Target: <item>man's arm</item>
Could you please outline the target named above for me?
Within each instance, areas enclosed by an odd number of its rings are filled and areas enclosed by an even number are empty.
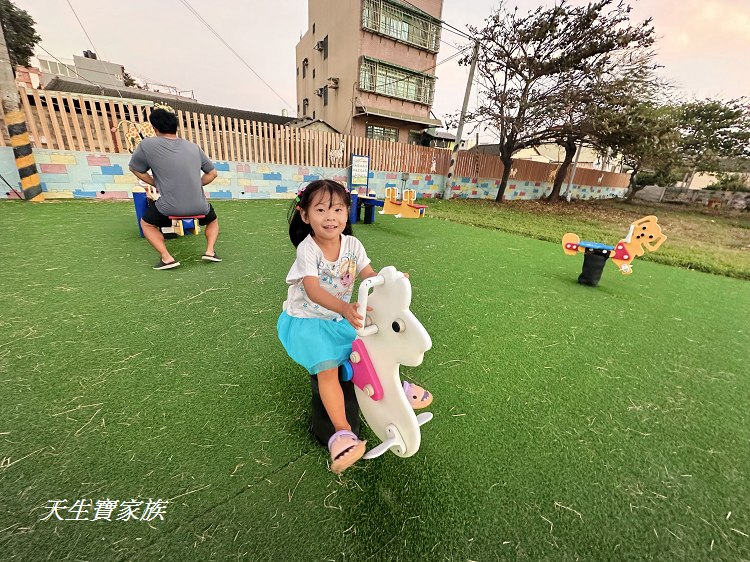
[[[154,179],[151,175],[146,172],[140,172],[131,167],[130,166],[130,171],[140,180],[149,185],[155,187]]]
[[[218,174],[215,168],[208,172],[204,172],[204,173],[201,178],[201,182],[202,186],[205,186],[212,182],[217,176]]]

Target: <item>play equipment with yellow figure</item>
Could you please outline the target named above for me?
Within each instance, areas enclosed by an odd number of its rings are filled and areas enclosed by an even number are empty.
[[[597,242],[581,241],[578,235],[571,233],[566,233],[562,239],[562,248],[566,255],[575,255],[579,252],[584,252],[584,263],[582,272],[578,279],[579,283],[592,286],[596,286],[600,280],[604,264],[610,258],[622,274],[629,276],[632,272],[631,262],[636,258],[643,255],[647,251],[652,252],[658,249],[667,238],[663,233],[656,216],[649,215],[631,223],[627,236],[618,242],[615,246],[611,246]]]
[[[397,188],[393,187],[385,187],[385,193],[384,206],[382,211],[379,211],[379,214],[396,215],[400,213],[401,209],[401,202],[397,200],[398,192]]]
[[[156,136],[153,127],[150,123],[137,123],[124,119],[111,129],[113,133],[122,127],[129,152],[133,153],[142,139]],[[184,236],[187,231],[195,235],[200,233],[199,220],[206,215],[184,216],[168,216],[172,221],[172,227],[161,227],[162,233],[168,238]],[[132,189],[134,203],[136,211],[136,217],[141,237],[143,236],[140,220],[145,213],[148,205],[147,200],[156,201],[160,196],[156,187],[147,184],[141,180],[138,180],[139,187]],[[165,104],[155,103],[153,109],[163,109],[174,114],[174,109]]]
[[[187,232],[194,234],[200,234],[200,229],[199,220],[206,215],[198,215],[194,216],[186,217],[169,216],[173,224],[169,227],[162,227],[161,230],[167,239],[182,236]],[[153,187],[139,180],[139,186],[132,189],[137,222],[141,237],[143,237],[142,228],[140,222],[146,211],[148,204],[148,200],[156,201],[160,196],[157,190]]]
[[[149,122],[141,123],[137,123],[128,119],[124,119],[118,122],[116,126],[110,129],[114,134],[118,129],[122,129],[126,140],[127,148],[130,153],[134,152],[137,146],[143,138],[156,136],[153,127]],[[153,109],[163,109],[171,113],[175,113],[174,109],[165,104],[155,103]]]
[[[404,190],[402,202],[397,200],[398,194],[397,188],[393,187],[389,187],[385,189],[385,198],[383,210],[378,213],[393,215],[399,218],[424,218],[427,206],[413,204],[416,198],[416,190]]]
[[[122,120],[111,130],[114,132],[119,129],[122,128],[125,139],[127,144],[127,148],[130,153],[134,152],[137,146],[143,138],[156,136],[152,125],[149,123],[137,123],[126,120]]]
[[[365,326],[357,330],[358,337],[353,344],[350,359],[344,366],[344,380],[351,380],[354,384],[357,401],[368,425],[382,442],[364,455],[367,460],[377,457],[390,450],[399,457],[410,457],[418,451],[421,441],[420,426],[431,420],[433,416],[428,411],[416,415],[406,396],[399,372],[399,365],[417,366],[422,363],[424,355],[432,346],[431,337],[409,308],[411,301],[411,285],[408,277],[394,267],[389,266],[382,269],[377,276],[366,279],[360,285],[358,296],[358,311],[365,319]]]

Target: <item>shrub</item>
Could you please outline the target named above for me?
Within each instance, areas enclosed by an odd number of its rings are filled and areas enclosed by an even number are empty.
[[[717,175],[717,181],[704,189],[711,190],[735,191],[744,192],[750,192],[750,184],[748,184],[748,175],[746,174],[720,172]]]

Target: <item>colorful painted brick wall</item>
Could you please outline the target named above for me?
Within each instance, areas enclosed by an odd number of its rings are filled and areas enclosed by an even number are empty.
[[[130,154],[99,154],[83,152],[35,149],[34,154],[41,177],[42,188],[47,199],[68,199],[79,198],[102,199],[132,199],[132,191],[139,183],[128,168]],[[291,198],[303,183],[322,178],[348,182],[347,169],[340,168],[290,166],[235,162],[214,162],[220,176],[205,189],[210,199]],[[420,197],[434,197],[442,194],[445,179],[443,175],[411,173],[404,182],[401,172],[370,171],[369,188],[382,198],[386,187],[415,189]],[[453,195],[462,198],[495,198],[500,180],[464,177],[454,179]],[[506,190],[505,199],[538,199],[551,191],[551,183],[511,181]],[[626,189],[601,186],[585,186],[573,185],[572,196],[578,199],[624,196]],[[20,185],[12,148],[2,147],[0,151],[0,173],[13,185]],[[8,189],[5,197],[14,198],[15,194]]]
[[[488,198],[495,199],[499,188],[500,180],[496,179],[460,177],[455,179],[452,191],[454,197],[465,198]],[[508,200],[529,199],[539,199],[550,194],[553,186],[553,182],[541,182],[514,180],[509,180],[504,195],[504,199]],[[610,187],[599,185],[578,185],[573,183],[570,188],[571,199],[594,199],[624,197],[628,188]],[[564,184],[561,190],[561,194],[566,194],[566,185]]]

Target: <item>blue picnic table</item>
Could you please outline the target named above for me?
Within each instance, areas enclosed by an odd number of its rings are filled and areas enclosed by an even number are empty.
[[[375,213],[376,207],[384,207],[384,200],[379,200],[373,196],[364,196],[354,192],[351,195],[352,203],[350,213],[350,221],[353,225],[362,219],[362,212],[364,209],[364,224],[372,224],[375,220]]]

